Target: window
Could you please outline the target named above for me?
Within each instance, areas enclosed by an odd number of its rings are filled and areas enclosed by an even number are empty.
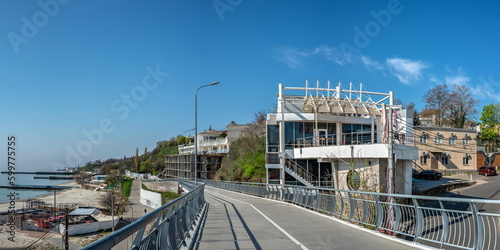
[[[464,157],[463,160],[463,165],[469,165],[469,157]]]
[[[422,144],[426,144],[427,143],[427,139],[426,135],[421,135],[420,138],[420,143]]]
[[[268,125],[267,132],[268,145],[279,145],[279,126],[277,125]]]
[[[442,144],[442,137],[440,136],[436,136],[435,139],[435,144],[438,145]]]
[[[456,144],[455,140],[456,142],[456,138],[454,137],[450,137],[449,140],[449,144],[450,146],[454,146]]]
[[[421,156],[420,159],[420,164],[422,165],[426,165],[427,163],[427,157],[428,159],[427,155],[423,155],[425,156]]]
[[[463,138],[463,144],[464,146],[468,146],[470,143],[470,138]]]
[[[447,165],[448,163],[448,158],[449,160],[448,156],[442,156],[441,158],[441,162],[443,165]]]

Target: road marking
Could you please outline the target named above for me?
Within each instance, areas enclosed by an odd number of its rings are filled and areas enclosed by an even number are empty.
[[[212,193],[213,195],[217,195],[222,196],[228,199],[234,200],[239,202],[250,206],[253,208],[266,219],[279,230],[283,233],[291,240],[302,249],[304,250],[308,250],[308,248],[301,243],[277,224],[268,217],[258,209],[256,207],[249,203],[233,198],[223,195],[219,193],[214,193],[207,190],[204,190],[208,193]]]

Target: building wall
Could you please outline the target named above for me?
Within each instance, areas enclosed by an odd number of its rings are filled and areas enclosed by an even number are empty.
[[[154,192],[146,190],[145,190],[141,188],[140,195],[140,202],[145,205],[155,209],[161,206],[162,205],[161,194],[159,193]]]
[[[387,192],[387,171],[388,161],[385,157],[381,159],[364,159],[355,161],[354,166],[360,177],[360,189],[357,191],[378,192]],[[404,180],[411,180],[411,171],[407,171],[411,168],[412,164],[410,160],[402,160],[396,162],[394,166],[395,167],[394,178],[395,181],[394,188],[395,193],[404,194],[411,194],[412,189],[411,187],[412,183]],[[343,162],[339,162],[339,175],[338,184],[335,188],[347,190],[353,190],[353,188],[348,184],[350,165]]]
[[[165,157],[166,166],[165,167],[165,176],[169,178],[194,179],[194,153],[189,155],[169,155]],[[214,179],[216,172],[221,166],[223,155],[198,155],[198,165],[197,178],[206,179]]]
[[[458,170],[475,170],[477,167],[477,152],[476,135],[474,130],[431,127],[414,127],[414,144],[418,149],[418,160],[414,161],[416,168],[427,169]],[[454,144],[450,144],[450,138],[454,138]],[[468,145],[464,140],[467,139]]]
[[[483,166],[487,165],[487,163],[484,152],[480,151],[482,152],[477,152],[477,165],[476,163],[477,168],[479,168]]]
[[[166,166],[165,169],[165,176],[168,178],[194,179],[194,154],[189,155],[169,155],[165,157]]]
[[[496,153],[494,157],[494,159],[491,165],[494,166],[498,166],[496,167],[500,166],[500,154]]]

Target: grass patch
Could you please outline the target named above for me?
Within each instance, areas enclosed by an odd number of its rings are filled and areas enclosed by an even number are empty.
[[[122,185],[122,192],[123,196],[128,197],[130,197],[131,190],[133,179],[134,178],[129,178],[127,177],[123,180]]]

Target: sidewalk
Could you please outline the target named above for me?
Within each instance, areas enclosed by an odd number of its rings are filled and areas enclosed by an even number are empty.
[[[145,211],[150,212],[154,210],[154,209],[144,205],[140,202],[140,198],[141,182],[139,179],[135,179],[132,183],[131,192],[129,199],[129,204],[126,209],[122,216],[124,220],[131,222],[130,223],[145,215]],[[121,242],[113,248],[119,250],[126,249],[130,249],[133,240],[133,236],[131,236]]]
[[[140,203],[140,198],[141,182],[139,179],[135,179],[132,183],[131,192],[129,199],[129,204],[126,209],[122,216],[124,221],[125,220],[131,222],[145,215],[145,210],[148,212],[153,211],[154,209]]]
[[[465,186],[470,185],[474,185],[475,181],[473,180],[473,176],[468,174],[456,174],[458,175],[444,176],[439,180],[433,180],[413,179],[412,184],[413,190],[417,190],[419,193],[423,193],[440,186],[458,186],[464,185]]]

